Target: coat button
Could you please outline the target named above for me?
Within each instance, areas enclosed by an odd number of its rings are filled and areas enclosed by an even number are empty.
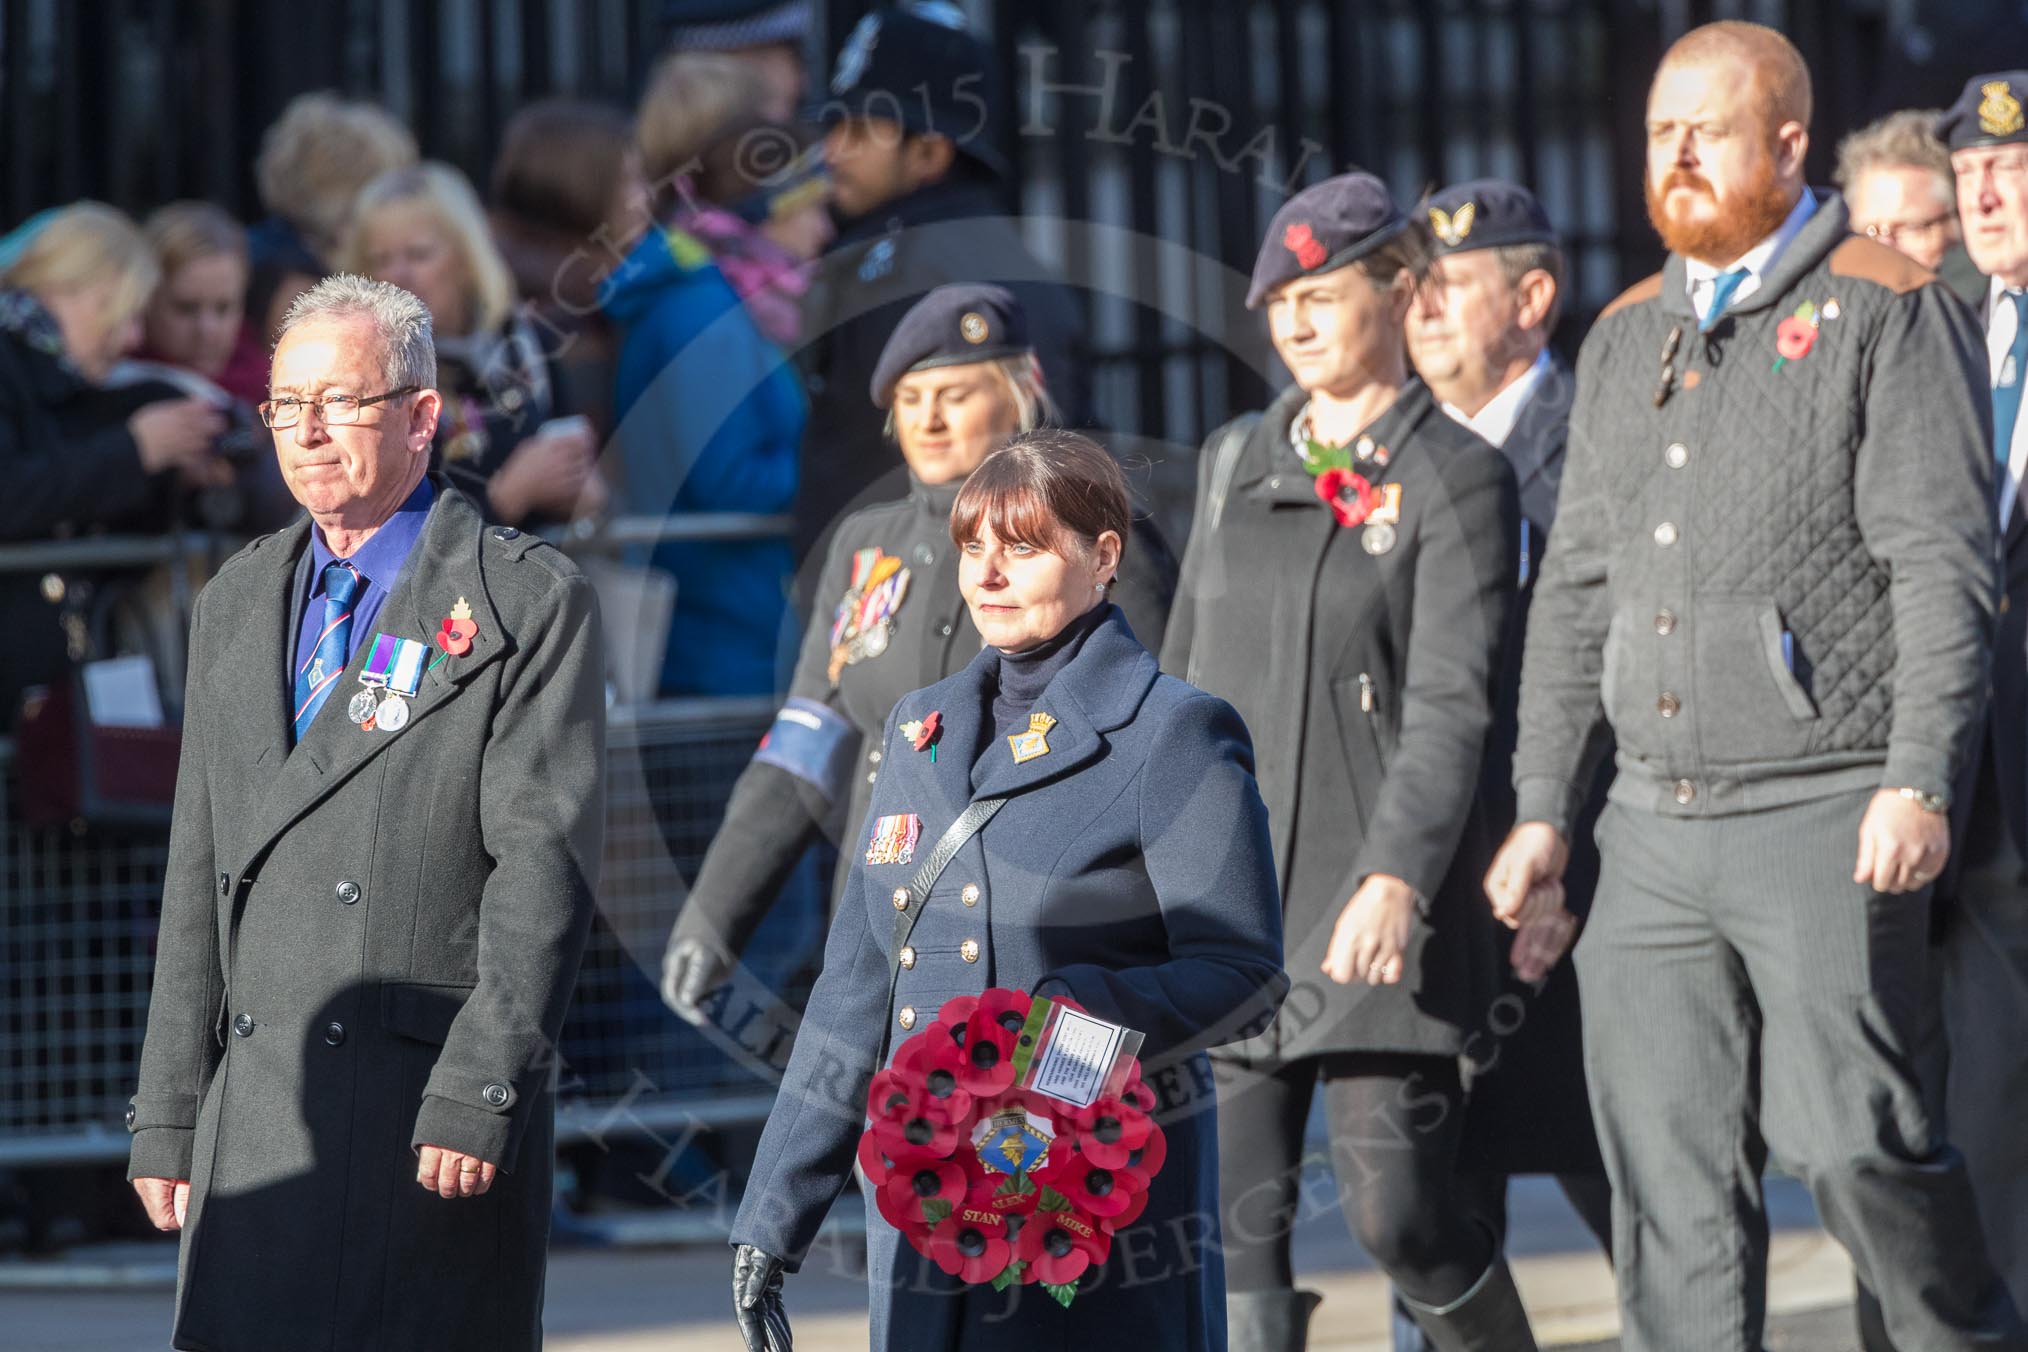
[[[937,630],[939,637],[949,637],[953,632],[953,626],[947,622],[938,624]]]
[[[56,573],[44,574],[40,582],[40,590],[44,600],[53,605],[61,604],[67,593],[67,586],[63,577]]]
[[[1670,468],[1677,469],[1683,468],[1687,463],[1689,456],[1689,451],[1687,446],[1679,441],[1671,444],[1665,449],[1665,462]]]
[[[1665,521],[1656,527],[1653,535],[1656,545],[1666,548],[1676,543],[1679,537],[1678,528],[1672,523]]]
[[[491,532],[494,538],[503,542],[518,539],[521,533],[518,528],[511,526],[497,526]]]
[[[1269,478],[1268,485],[1270,489],[1280,489],[1282,480],[1279,476]]]
[[[929,546],[925,544],[918,544],[914,550],[914,558],[919,565],[926,566],[932,565],[936,559],[935,551]]]
[[[916,962],[916,950],[911,946],[905,946],[900,950],[899,959],[900,966],[904,969],[913,969]]]
[[[323,1034],[325,1043],[334,1048],[343,1044],[346,1036],[346,1031],[342,1023],[334,1021],[327,1024]]]
[[[980,955],[980,947],[976,940],[968,938],[961,943],[960,954],[965,963],[976,963]]]
[[[347,880],[336,885],[336,897],[342,903],[348,905],[354,904],[360,899],[361,890],[355,882]]]
[[[877,782],[878,771],[869,771],[866,777],[867,784],[871,785]]]
[[[882,753],[880,749],[876,748],[868,752],[868,761],[872,764],[879,764],[882,759]]]
[[[1681,805],[1687,805],[1694,801],[1696,794],[1696,787],[1693,782],[1687,779],[1677,780],[1674,786],[1674,800]]]
[[[969,907],[976,906],[980,898],[981,893],[979,887],[975,884],[966,884],[961,892],[961,899],[964,905]]]
[[[1658,635],[1667,636],[1674,632],[1676,625],[1676,618],[1672,612],[1666,609],[1657,611],[1654,621],[1654,629]]]
[[[223,872],[219,874],[219,889],[222,896],[230,894],[231,886],[230,875]]]
[[[1680,711],[1680,700],[1670,692],[1663,692],[1658,699],[1656,705],[1658,713],[1665,719],[1672,718]]]
[[[897,1018],[899,1026],[905,1031],[910,1030],[914,1027],[917,1020],[916,1010],[911,1006],[904,1006],[899,1012]]]
[[[254,1021],[249,1014],[243,1012],[235,1018],[232,1026],[236,1035],[242,1038],[250,1037],[255,1027]]]
[[[131,1101],[126,1107],[124,1120],[126,1128],[132,1133],[137,1117],[137,1111],[135,1106]]]
[[[909,902],[909,890],[905,887],[895,888],[892,894],[892,904],[896,910],[905,910]]]
[[[487,1104],[495,1108],[505,1107],[511,1099],[511,1092],[505,1084],[494,1082],[486,1085],[482,1091],[482,1097]]]

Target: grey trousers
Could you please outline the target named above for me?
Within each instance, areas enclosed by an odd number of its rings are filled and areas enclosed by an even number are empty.
[[[1885,897],[1851,881],[1859,824],[1870,795],[1856,794],[1742,816],[1676,820],[1612,805],[1598,827],[1603,867],[1593,911],[1576,953],[1595,1121],[1614,1193],[1614,1249],[1626,1352],[1760,1352],[1764,1319],[1767,1230],[1760,1178],[1770,1144],[1811,1190],[1826,1228],[1850,1251],[1861,1276],[1879,1295],[1896,1345],[1936,1352],[1968,1349],[2028,1351],[2028,1335],[1985,1255],[1963,1158],[1938,1135],[1919,1082],[1914,1049],[1922,1013],[1929,913],[1926,897]]]
[[[2028,1308],[2028,883],[2018,851],[2004,839],[1992,851],[1968,858],[1939,948],[1942,1011],[1948,1049],[1945,1121],[1952,1141],[1965,1153],[1990,1254],[2019,1307]]]

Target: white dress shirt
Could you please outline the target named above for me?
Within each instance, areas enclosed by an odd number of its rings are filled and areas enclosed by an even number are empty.
[[[1497,394],[1474,416],[1446,401],[1442,405],[1443,410],[1456,421],[1468,427],[1496,448],[1504,446],[1525,406],[1551,368],[1551,358],[1546,347],[1530,367]]]
[[[1686,279],[1691,308],[1702,323],[1713,295],[1717,277],[1722,273],[1745,267],[1748,274],[1733,292],[1728,304],[1737,304],[1754,294],[1760,287],[1765,276],[1817,209],[1814,193],[1806,188],[1794,208],[1775,231],[1731,264],[1721,267],[1686,258]]]
[[[2016,337],[2018,319],[2015,305],[2004,282],[1996,276],[1991,279],[1986,337],[1989,359],[1989,388],[1997,388],[2011,347]],[[2003,532],[2008,525],[2024,475],[2028,475],[2028,406],[2024,408],[2012,431],[2005,482],[1999,486],[1999,523]],[[2016,380],[2028,380],[2028,370],[2014,373]]]

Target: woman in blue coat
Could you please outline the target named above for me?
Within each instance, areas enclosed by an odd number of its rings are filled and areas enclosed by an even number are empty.
[[[950,522],[963,597],[987,646],[962,672],[903,698],[885,725],[886,756],[812,999],[733,1228],[736,1309],[750,1350],[763,1348],[762,1315],[779,1312],[781,1275],[795,1270],[852,1172],[870,1079],[912,1031],[936,1019],[943,1001],[999,987],[1070,997],[1094,1015],[1144,1033],[1143,1076],[1157,1096],[1169,1154],[1140,1219],[1121,1234],[1068,1309],[1033,1288],[964,1287],[918,1254],[868,1206],[872,1346],[887,1349],[1031,1352],[1129,1339],[1132,1346],[1219,1352],[1225,1347],[1224,1285],[1218,1233],[1216,1116],[1207,1049],[1256,1032],[1272,1015],[1282,995],[1280,908],[1264,807],[1254,781],[1249,733],[1228,704],[1160,672],[1107,597],[1131,523],[1120,469],[1097,445],[1068,432],[1022,434],[985,461],[960,491]],[[917,817],[919,848],[892,862],[866,862],[883,818]],[[923,898],[910,899],[910,884],[962,817],[966,835]],[[897,730],[935,715],[943,732],[928,755]],[[980,825],[981,802],[1004,800]]]

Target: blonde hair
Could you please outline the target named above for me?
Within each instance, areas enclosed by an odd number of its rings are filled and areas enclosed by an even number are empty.
[[[1016,408],[1018,433],[1026,433],[1057,424],[1061,419],[1060,411],[1047,389],[1039,359],[1031,351],[977,363],[991,369],[999,378]],[[892,441],[897,435],[895,406],[890,402],[884,429],[885,435]]]
[[[657,63],[641,99],[635,129],[644,174],[658,207],[671,199],[677,177],[696,171],[705,152],[724,138],[744,131],[762,121],[770,97],[764,76],[749,62],[727,54],[694,50],[674,52]]]
[[[430,213],[460,259],[466,275],[470,308],[467,318],[473,333],[492,333],[501,328],[514,308],[516,297],[511,273],[491,234],[483,208],[471,184],[458,169],[440,162],[431,161],[381,174],[361,191],[340,262],[341,271],[369,274],[365,237],[373,214],[395,207],[420,206]]]
[[[161,268],[147,238],[129,216],[103,203],[85,199],[58,210],[46,220],[0,279],[9,288],[27,291],[41,297],[95,286],[109,279],[118,281],[106,319],[111,327],[121,325],[141,313],[161,278]]]
[[[375,104],[345,99],[330,91],[317,91],[297,96],[264,134],[255,167],[259,195],[265,209],[297,226],[314,252],[326,257],[343,237],[361,187],[387,170],[414,165],[419,157],[415,138],[397,119]]]
[[[164,205],[149,215],[142,227],[166,280],[191,262],[219,255],[233,256],[246,263],[249,253],[245,230],[231,215],[215,205],[189,199]]]

